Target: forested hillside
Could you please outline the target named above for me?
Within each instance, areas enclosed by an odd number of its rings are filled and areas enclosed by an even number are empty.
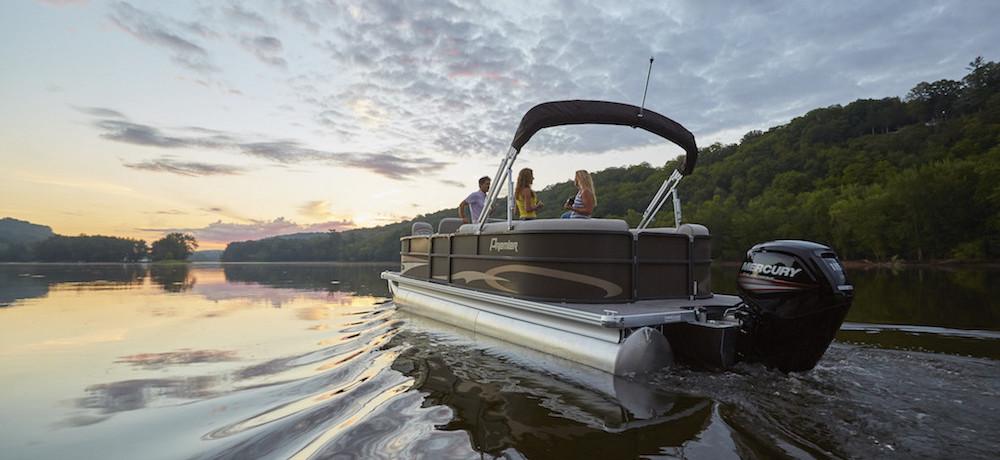
[[[0,261],[13,261],[28,260],[31,246],[54,235],[50,227],[31,223],[26,221],[10,218],[1,218],[0,223]]]
[[[420,221],[432,222],[436,225],[443,217],[457,217],[457,209],[449,209],[426,215],[422,215],[408,221],[377,227],[319,234],[306,238],[298,237],[303,234],[280,236],[251,241],[235,242],[228,244],[222,255],[222,261],[228,262],[283,261],[390,261],[399,259],[399,238],[408,233],[413,222]]]
[[[705,223],[713,233],[714,257],[737,261],[753,243],[779,238],[807,239],[832,244],[844,258],[884,260],[896,257],[914,261],[950,259],[977,260],[1000,258],[1000,64],[976,59],[962,81],[944,80],[918,83],[903,99],[858,100],[849,104],[816,109],[781,126],[747,133],[738,144],[702,147],[696,170],[679,184],[685,222]],[[310,239],[277,238],[230,244],[223,260],[393,260],[398,258],[397,238],[408,231],[412,220],[387,226],[336,233]],[[642,165],[602,170],[594,174],[598,198],[596,217],[625,219],[635,226],[656,189],[677,164],[673,160],[662,167]],[[547,205],[539,217],[556,217],[562,212],[561,203],[576,193],[571,182],[549,185],[538,194]],[[453,209],[415,218],[436,224],[441,218],[456,215]],[[660,213],[657,225],[672,225],[672,210]]]

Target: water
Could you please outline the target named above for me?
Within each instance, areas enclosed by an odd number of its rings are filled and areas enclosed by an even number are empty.
[[[394,310],[378,273],[388,266],[315,264],[238,264],[155,267],[132,265],[0,265],[0,443],[1,458],[638,458],[995,458],[1000,413],[1000,270],[974,269],[951,270],[849,271],[858,295],[843,331],[815,370],[788,375],[745,364],[725,373],[677,368],[639,379],[621,379],[497,341],[476,341],[465,332]],[[732,292],[735,269],[722,267],[713,274],[717,292]]]

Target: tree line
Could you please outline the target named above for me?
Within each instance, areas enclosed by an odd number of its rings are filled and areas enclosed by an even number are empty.
[[[978,58],[968,65],[968,74],[959,81],[947,79],[916,84],[904,98],[865,99],[813,110],[773,129],[747,132],[737,144],[714,144],[701,149],[696,170],[679,184],[685,221],[705,224],[713,234],[713,257],[725,260],[740,260],[753,243],[782,238],[806,239],[830,244],[846,259],[967,260],[1000,259],[1000,64]],[[225,261],[370,260],[398,260],[398,238],[408,233],[413,221],[437,222],[444,217],[456,217],[457,211],[448,209],[400,223],[369,229],[231,243],[222,256]],[[599,199],[594,217],[623,219],[635,226],[654,192],[679,162],[675,159],[657,168],[648,164],[602,170],[593,174]],[[577,192],[571,181],[551,185],[537,193],[548,205],[539,212],[539,218],[555,218],[562,212],[560,204]],[[654,226],[672,226],[672,209],[661,211]],[[504,213],[502,204],[497,206],[497,217]]]
[[[324,233],[302,234],[280,236],[257,240],[229,243],[220,259],[225,262],[303,261],[391,261],[399,258],[400,243],[399,238],[409,232],[412,221],[398,223],[372,228],[349,230],[341,232],[331,231]],[[456,211],[452,210],[443,210],[430,215],[421,216],[417,219],[436,222],[445,217],[452,217]]]
[[[186,260],[198,246],[195,236],[181,233],[171,233],[147,246],[146,240],[97,235],[87,235],[73,236],[53,235],[43,240],[35,242],[20,242],[16,244],[0,245],[4,250],[0,252],[0,261],[15,262],[37,261],[42,262],[124,262]]]

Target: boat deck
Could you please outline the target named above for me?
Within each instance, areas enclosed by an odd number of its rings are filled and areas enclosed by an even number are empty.
[[[730,295],[716,295],[703,299],[666,299],[646,300],[624,303],[568,303],[536,301],[462,288],[403,276],[396,272],[382,272],[382,278],[405,286],[410,289],[416,289],[430,293],[470,299],[506,308],[538,313],[587,324],[611,328],[631,328],[672,323],[697,321],[696,309],[700,307],[734,307],[742,301],[739,297]]]
[[[695,309],[707,307],[732,307],[738,305],[742,300],[736,296],[715,294],[711,298],[688,300],[690,299],[665,299],[647,300],[625,303],[617,303],[599,304],[538,302],[553,306],[591,313],[602,317],[602,324],[609,327],[632,327],[673,322],[696,321]],[[670,316],[669,320],[664,320],[666,316]]]

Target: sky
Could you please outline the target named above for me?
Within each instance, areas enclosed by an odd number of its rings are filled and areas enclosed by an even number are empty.
[[[960,78],[975,56],[998,61],[1000,1],[663,1],[641,2],[533,1],[366,1],[272,0],[255,2],[185,1],[10,0],[0,5],[0,214],[49,226],[59,234],[104,234],[153,240],[172,230],[193,233],[205,249],[221,249],[227,242],[295,232],[338,230],[381,225],[455,206],[475,188],[477,177],[494,174],[522,115],[536,103],[566,99],[597,99],[640,104],[650,56],[655,58],[645,106],[681,123],[695,134],[699,145],[737,142],[747,131],[780,125],[813,109],[863,98],[902,97],[918,82]],[[651,134],[626,128],[574,126],[543,130],[524,148],[516,166],[535,170],[535,189],[571,179],[575,169],[597,170],[646,162],[660,166],[682,151]]]

